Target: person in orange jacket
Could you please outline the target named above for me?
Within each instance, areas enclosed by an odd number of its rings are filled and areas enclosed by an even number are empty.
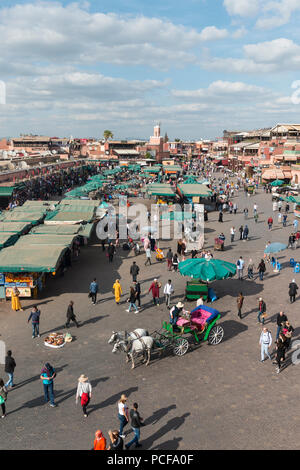
[[[92,450],[106,450],[106,440],[101,431],[102,430],[97,430],[95,434],[94,446]]]

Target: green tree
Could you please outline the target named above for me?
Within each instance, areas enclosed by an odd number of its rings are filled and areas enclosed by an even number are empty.
[[[103,133],[104,138],[106,142],[111,138],[111,139],[113,138],[113,134],[112,131],[108,130],[105,130]]]
[[[152,159],[152,156],[150,152],[146,152],[146,156],[145,154],[146,159]]]
[[[175,138],[175,142],[181,142],[181,139],[177,138]]]

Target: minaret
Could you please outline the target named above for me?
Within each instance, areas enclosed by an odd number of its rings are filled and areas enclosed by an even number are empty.
[[[159,123],[155,126],[154,127],[154,137],[159,138],[160,136],[160,123]]]

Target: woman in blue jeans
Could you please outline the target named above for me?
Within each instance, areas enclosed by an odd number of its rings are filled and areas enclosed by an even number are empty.
[[[125,438],[125,436],[123,432],[124,427],[128,424],[129,419],[128,414],[128,407],[126,404],[127,399],[126,395],[122,394],[120,399],[118,403],[118,416],[120,423],[120,427],[119,434],[121,438]]]

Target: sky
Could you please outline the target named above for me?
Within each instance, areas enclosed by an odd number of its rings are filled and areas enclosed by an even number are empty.
[[[1,0],[0,8],[0,136],[7,137],[28,133],[64,137],[90,137],[101,138],[105,129],[111,130],[116,138],[149,138],[156,123],[160,121],[163,136],[166,131],[170,139],[200,140],[221,137],[224,130],[244,130],[270,127],[278,123],[300,123],[300,0],[162,0],[95,0],[90,2]]]

